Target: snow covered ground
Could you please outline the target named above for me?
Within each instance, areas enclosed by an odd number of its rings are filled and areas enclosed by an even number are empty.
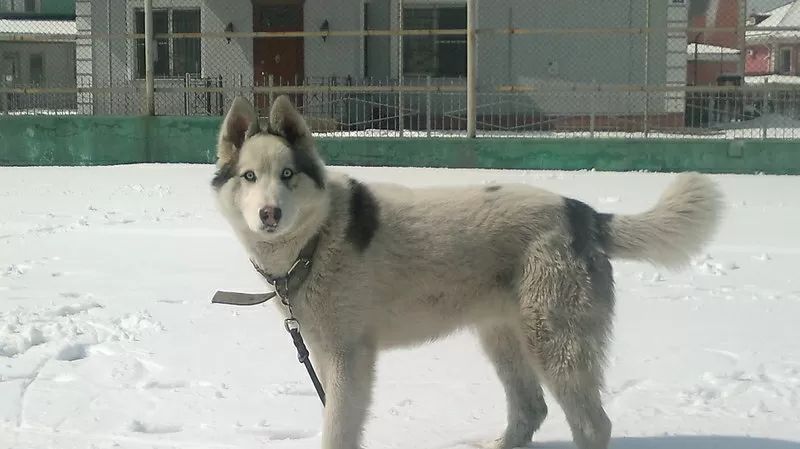
[[[173,448],[257,448],[286,449],[319,447],[321,407],[276,313],[270,305],[242,308],[209,304],[215,290],[262,291],[265,287],[213,206],[209,187],[212,165],[136,165],[116,167],[0,168],[0,449]],[[613,449],[800,449],[800,177],[716,176],[725,190],[729,208],[725,224],[712,246],[683,273],[662,272],[639,263],[617,263],[618,311],[605,404],[614,423]],[[380,358],[376,396],[365,438],[368,448],[465,449],[497,435],[506,423],[503,391],[471,334],[460,334],[433,345],[386,354]],[[345,168],[365,180],[393,180],[417,186],[493,182],[523,182],[551,188],[611,212],[635,212],[650,206],[672,178],[670,174]],[[548,394],[550,413],[533,446],[545,449],[573,448],[562,412]]]

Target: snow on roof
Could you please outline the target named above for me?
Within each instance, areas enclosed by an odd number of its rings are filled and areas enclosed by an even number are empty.
[[[792,3],[779,7],[765,13],[768,17],[760,23],[754,26],[756,28],[779,27],[800,27],[800,1],[793,1]],[[800,39],[800,31],[769,31],[754,30],[746,32],[747,39],[752,41],[761,42],[786,39]]]
[[[687,46],[687,59],[692,60],[696,59],[702,61],[713,61],[717,62],[722,61],[737,61],[739,57],[740,52],[738,49],[702,43],[689,43]],[[695,50],[695,44],[697,48]]]
[[[714,55],[725,54],[739,54],[740,52],[738,49],[709,44],[699,43],[696,44],[696,51],[695,48],[695,43],[688,43],[687,46],[687,54],[695,55],[695,51],[699,54],[709,55],[708,54]]]
[[[30,20],[8,19],[0,19],[0,34],[33,34],[56,35],[77,35],[76,20]]]

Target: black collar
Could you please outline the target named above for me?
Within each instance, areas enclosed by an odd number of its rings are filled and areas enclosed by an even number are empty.
[[[281,276],[272,276],[264,270],[252,259],[250,260],[255,270],[272,286],[285,303],[291,296],[305,281],[310,273],[312,262],[319,240],[319,234],[317,234],[302,248],[297,258],[286,274]]]
[[[276,291],[263,294],[253,294],[222,291],[217,291],[212,299],[212,303],[216,303],[245,306],[261,304],[279,295],[284,305],[290,306],[289,299],[306,280],[310,274],[312,262],[319,240],[319,234],[317,234],[302,248],[297,258],[289,270],[285,275],[276,277],[271,275],[264,270],[252,259],[249,259],[255,269],[268,283],[274,287]]]

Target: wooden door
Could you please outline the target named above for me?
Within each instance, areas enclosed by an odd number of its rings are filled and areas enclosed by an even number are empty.
[[[272,37],[268,38],[254,38],[253,45],[254,79],[256,85],[267,86],[270,74],[273,79],[273,85],[299,85],[303,83],[304,73],[304,42],[302,37]],[[267,4],[253,4],[253,28],[255,32],[303,31],[303,3]],[[259,113],[265,116],[269,108],[269,94],[260,94],[255,97],[256,107]],[[297,107],[301,106],[302,94],[289,95]]]

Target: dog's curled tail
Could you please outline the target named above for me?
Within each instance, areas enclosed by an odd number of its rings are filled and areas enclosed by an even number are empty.
[[[669,269],[678,269],[687,265],[695,254],[701,251],[716,232],[723,212],[723,195],[717,185],[707,176],[693,172],[680,174],[662,194],[656,204],[650,209],[640,214],[628,215],[611,215],[609,225],[609,239],[606,250],[611,258],[616,258],[645,261]]]

